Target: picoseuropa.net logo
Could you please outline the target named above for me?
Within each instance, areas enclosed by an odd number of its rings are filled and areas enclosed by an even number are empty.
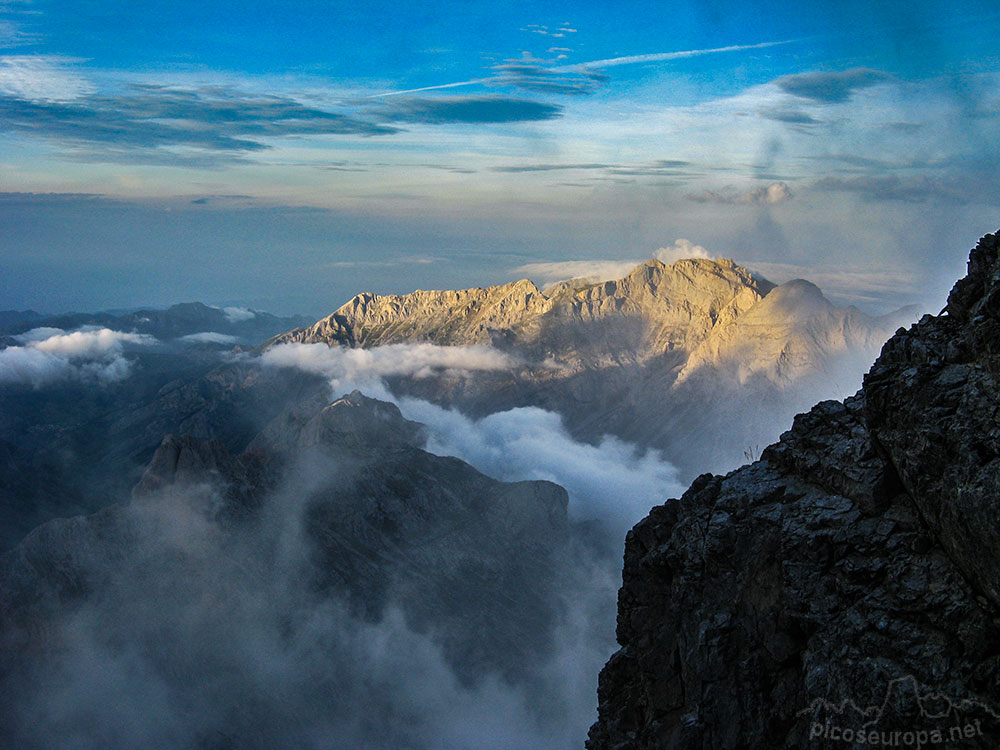
[[[879,747],[920,748],[972,746],[989,746],[988,737],[994,736],[1000,746],[1000,712],[981,701],[973,699],[954,700],[944,693],[921,689],[921,684],[912,676],[908,675],[888,682],[882,703],[863,708],[849,698],[837,703],[819,697],[797,715],[810,717],[808,737],[811,745],[842,743],[851,747]]]

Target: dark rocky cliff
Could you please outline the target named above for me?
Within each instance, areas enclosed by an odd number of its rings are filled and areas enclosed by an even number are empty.
[[[886,344],[858,394],[844,402],[824,402],[796,418],[793,427],[756,462],[724,476],[701,475],[681,498],[656,508],[628,534],[618,617],[619,649],[599,676],[599,720],[591,729],[588,749],[695,748],[867,747],[874,744],[902,747],[1000,747],[1000,284],[997,236],[987,235],[972,252],[967,277],[956,284],[945,310],[899,332]]]

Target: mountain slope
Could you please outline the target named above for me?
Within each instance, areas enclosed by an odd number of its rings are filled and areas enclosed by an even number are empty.
[[[793,427],[756,462],[724,476],[701,475],[681,498],[657,507],[628,534],[618,618],[619,649],[602,671],[599,687],[599,720],[590,733],[590,749],[797,747],[844,747],[862,732],[865,742],[891,744],[894,734],[957,747],[995,747],[1000,731],[1000,547],[996,521],[1000,508],[1000,360],[1000,241],[990,234],[971,253],[968,276],[955,286],[945,311],[896,334],[883,349],[858,394],[841,403],[826,401],[796,418]]]

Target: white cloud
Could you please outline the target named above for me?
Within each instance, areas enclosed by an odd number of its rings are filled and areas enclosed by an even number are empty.
[[[69,101],[94,91],[91,83],[67,66],[76,60],[44,55],[13,55],[0,57],[0,93],[14,96],[31,101]]]
[[[334,396],[358,387],[369,396],[397,403],[406,417],[429,426],[429,452],[459,457],[490,476],[507,481],[545,479],[564,486],[570,494],[572,515],[580,519],[601,519],[622,533],[646,514],[651,507],[681,493],[684,489],[677,481],[675,469],[656,451],[638,452],[635,446],[608,435],[597,446],[575,441],[564,428],[560,415],[535,407],[516,408],[475,420],[420,399],[394,397],[381,378],[388,376],[426,377],[437,371],[466,372],[509,369],[519,364],[507,354],[485,346],[450,347],[427,344],[395,344],[369,349],[328,347],[324,344],[284,344],[266,351],[260,359],[268,366],[294,367],[330,378]]]
[[[656,252],[654,257],[666,264],[671,264],[678,260],[695,258],[706,259],[712,259],[711,254],[702,246],[694,243],[686,239],[677,238],[672,245],[659,248]]]
[[[144,334],[126,333],[104,329],[80,330],[70,333],[54,328],[38,328],[16,337],[24,346],[11,346],[0,350],[0,384],[23,384],[37,387],[59,381],[72,380],[111,382],[121,380],[129,375],[130,365],[123,355],[123,344],[144,345],[155,343],[156,339]]]
[[[256,313],[248,308],[236,307],[226,307],[222,309],[230,323],[236,323],[243,322],[256,318]]]
[[[61,335],[66,332],[62,329],[51,327],[39,327],[19,335],[13,337],[22,343],[40,342],[57,335]]]
[[[793,40],[767,42],[749,45],[734,45],[716,48],[699,49],[626,56],[597,60],[581,63],[578,67],[591,68],[604,68],[623,65],[653,63],[721,53],[753,50],[787,44]],[[564,29],[564,31],[575,32],[575,29]]]
[[[439,346],[431,344],[394,344],[368,349],[359,349],[321,344],[280,344],[268,350],[260,358],[268,366],[293,367],[329,378],[335,390],[344,390],[355,387],[383,390],[379,385],[380,378],[390,376],[407,376],[423,378],[442,371],[454,373],[511,369],[519,363],[515,358],[498,350],[484,346]]]
[[[566,432],[559,414],[534,407],[515,408],[476,420],[419,399],[403,398],[397,401],[406,418],[428,425],[429,435],[427,450],[433,454],[457,456],[486,474],[505,481],[550,480],[562,486],[570,493],[570,516],[581,520],[600,519],[622,534],[649,512],[650,508],[682,493],[684,488],[678,481],[675,469],[655,450],[639,453],[636,446],[611,436],[605,436],[598,445],[577,442]]]
[[[511,270],[512,274],[523,276],[545,285],[569,279],[581,279],[593,283],[609,280],[621,279],[644,261],[633,259],[622,260],[599,259],[589,260],[526,263]],[[713,257],[704,247],[679,237],[672,245],[657,249],[651,256],[667,264],[683,259],[695,258],[709,259]]]
[[[188,343],[197,343],[234,344],[238,342],[239,338],[235,336],[214,332],[200,332],[183,336],[178,340]]]
[[[512,269],[511,273],[547,284],[568,279],[581,278],[595,283],[602,281],[621,278],[642,262],[637,260],[596,260],[590,261],[582,260],[580,261],[542,262],[525,264]]]
[[[80,330],[70,333],[53,333],[42,339],[35,338],[30,345],[41,351],[72,359],[95,359],[120,352],[123,343],[140,344],[149,344],[156,340],[147,334],[127,333],[103,328],[95,330]],[[44,329],[48,331],[59,329]]]

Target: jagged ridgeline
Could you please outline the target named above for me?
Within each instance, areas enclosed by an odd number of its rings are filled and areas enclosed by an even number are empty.
[[[900,747],[1000,747],[1000,346],[1000,241],[988,234],[971,253],[967,276],[955,285],[943,314],[925,317],[887,342],[856,395],[842,402],[825,401],[795,419],[793,427],[756,462],[724,476],[701,475],[681,498],[657,507],[628,534],[616,633],[621,646],[600,674],[599,720],[590,731],[590,750],[665,748]]]
[[[686,259],[667,265],[655,259],[639,265],[622,279],[597,283],[582,279],[566,280],[541,291],[528,279],[490,288],[449,291],[419,291],[404,295],[361,294],[316,324],[275,337],[267,346],[295,343],[322,343],[364,348],[390,344],[427,342],[442,345],[488,345],[512,354],[520,365],[503,371],[478,373],[475,379],[444,376],[390,379],[394,389],[478,415],[532,404],[558,412],[576,438],[594,442],[609,433],[642,446],[659,448],[690,479],[709,467],[729,468],[742,462],[745,449],[774,439],[793,416],[823,396],[851,393],[883,342],[899,325],[913,321],[916,311],[910,307],[882,317],[870,317],[854,307],[840,308],[830,303],[815,285],[800,279],[777,286],[729,260]]]

